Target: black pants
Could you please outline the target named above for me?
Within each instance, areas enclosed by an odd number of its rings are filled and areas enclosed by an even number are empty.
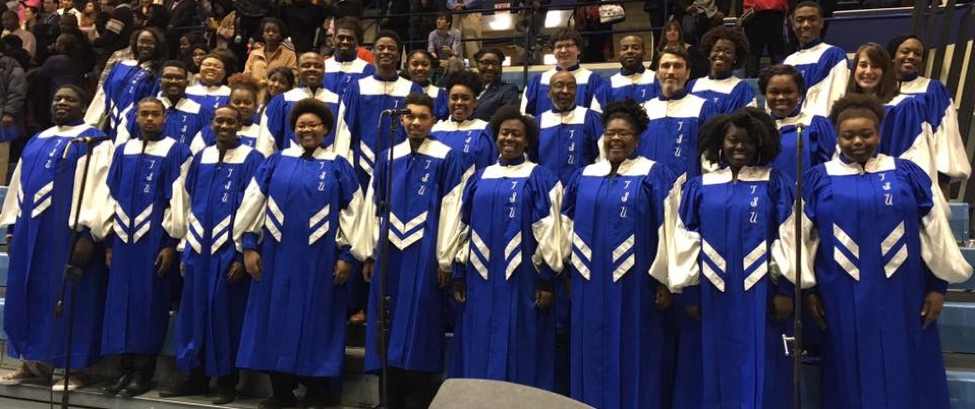
[[[289,399],[294,396],[293,392],[297,387],[299,383],[306,387],[306,393],[304,397],[304,401],[306,405],[310,405],[314,403],[320,404],[326,402],[331,403],[329,398],[331,393],[330,384],[330,378],[318,377],[302,377],[291,374],[276,372],[270,372],[269,374],[273,397],[280,399]]]
[[[781,11],[757,11],[743,26],[750,45],[749,56],[746,62],[746,76],[750,78],[758,77],[759,71],[759,64],[764,51],[767,47],[769,56],[773,64],[781,63],[785,56],[785,40],[783,34],[783,26],[785,19],[785,13]]]
[[[151,380],[154,375],[156,364],[156,355],[125,354],[120,357],[120,372],[140,376],[144,379]]]
[[[438,389],[438,373],[412,371],[389,366],[389,379],[384,380],[387,384],[389,400],[386,405],[387,409],[424,409],[429,407]]]

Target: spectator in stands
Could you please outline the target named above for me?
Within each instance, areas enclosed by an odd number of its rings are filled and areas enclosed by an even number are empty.
[[[188,98],[195,101],[208,108],[213,109],[219,106],[226,105],[230,94],[230,89],[225,83],[228,65],[224,58],[217,54],[212,53],[206,55],[202,60],[200,67],[199,78],[199,82],[187,88],[186,93]]]
[[[540,130],[538,143],[527,150],[529,160],[552,171],[563,184],[568,184],[572,176],[577,170],[595,162],[600,156],[598,144],[603,132],[599,112],[577,104],[576,94],[578,89],[575,76],[565,71],[559,71],[551,77],[548,91],[552,106],[550,110],[539,114],[538,121]]]
[[[823,28],[823,10],[818,3],[811,1],[803,1],[797,5],[791,17],[791,25],[798,39],[800,49],[786,58],[782,63],[795,66],[802,74],[807,89],[802,109],[812,115],[826,116],[830,112],[833,102],[843,95],[850,75],[846,53],[843,49],[824,43],[820,36]]]
[[[36,61],[37,65],[41,65],[51,54],[53,46],[59,34],[59,21],[60,17],[56,12],[56,0],[43,0],[43,11],[36,17],[36,21],[31,30],[37,40],[37,54]]]
[[[441,60],[446,60],[453,57],[462,57],[461,42],[461,35],[460,30],[451,28],[449,18],[446,13],[441,13],[437,15],[436,24],[436,29],[429,32],[427,44],[427,51]]]
[[[196,43],[190,47],[188,58],[185,62],[192,73],[197,74],[200,72],[201,65],[205,57],[210,54],[211,50],[207,44],[203,43]]]
[[[39,8],[32,6],[24,6],[22,11],[23,13],[23,18],[21,24],[22,28],[28,31],[32,32],[35,26],[38,22],[40,16],[40,12]]]
[[[570,28],[555,30],[550,39],[553,45],[554,54],[557,62],[555,67],[530,79],[525,89],[521,103],[521,108],[524,113],[535,116],[540,115],[552,108],[548,87],[552,76],[559,71],[568,71],[576,77],[577,86],[576,101],[577,105],[600,111],[602,106],[611,98],[611,89],[609,83],[601,76],[589,70],[579,66],[579,57],[584,40],[578,32]]]
[[[212,31],[216,34],[216,48],[229,48],[233,50],[236,50],[235,38],[237,33],[238,15],[236,10],[232,10],[220,20],[216,28],[211,27]]]
[[[263,20],[261,26],[264,43],[263,47],[253,49],[249,55],[243,72],[249,74],[260,81],[262,88],[266,86],[268,72],[276,67],[287,67],[293,70],[297,68],[295,52],[282,46],[282,42],[287,36],[287,32],[282,21],[276,18],[268,17]],[[265,97],[264,101],[269,100]]]
[[[80,15],[81,11],[76,7],[76,0],[60,0],[59,5],[57,12],[59,15],[63,15],[67,13],[76,15],[76,17]]]
[[[10,162],[10,150],[11,142],[20,138],[24,132],[25,120],[24,116],[28,87],[25,71],[17,61],[0,50],[0,183],[6,183]]]
[[[95,21],[107,20],[103,25],[95,24],[98,28],[98,37],[91,42],[98,56],[96,60],[96,70],[102,70],[112,53],[127,46],[131,35],[135,30],[130,8],[119,0],[101,0],[101,8],[100,17]]]
[[[103,133],[81,122],[87,103],[87,94],[80,88],[70,85],[58,89],[50,108],[56,125],[33,137],[25,149],[10,185],[0,218],[0,225],[8,229],[7,250],[10,255],[4,313],[8,355],[23,360],[17,369],[0,377],[0,385],[13,385],[28,381],[49,383],[52,366],[63,369],[68,353],[72,359],[68,390],[74,390],[88,382],[86,368],[98,361],[107,273],[104,260],[104,245],[97,244],[107,233],[107,225],[97,218],[81,217],[76,222],[88,233],[75,237],[69,226],[74,225],[76,207],[71,197],[81,194],[81,183],[85,183],[84,201],[80,203],[82,214],[98,214],[99,208],[110,204],[106,201],[105,179],[111,160],[111,143],[105,142],[93,146],[90,162],[86,165],[83,159],[88,145],[71,143],[76,137],[101,137]],[[78,275],[64,309],[55,319],[55,307],[64,274]],[[71,350],[66,354],[64,335],[72,328]],[[87,181],[75,184],[87,167]],[[65,383],[62,379],[53,390],[65,390]],[[65,265],[73,266],[66,274]],[[71,248],[72,237],[78,240]],[[1,67],[6,57],[0,57]],[[69,248],[75,251],[69,257]]]
[[[154,4],[149,7],[149,11],[146,15],[145,27],[154,27],[164,31],[169,21],[169,15],[164,6],[158,4]]]
[[[91,41],[97,38],[97,32],[95,24],[101,14],[102,14],[99,9],[99,2],[95,1],[86,2],[83,10],[76,15],[78,17],[80,29],[84,31],[88,36]]]
[[[655,80],[656,76],[655,72],[646,68],[645,63],[645,46],[644,39],[638,35],[625,35],[620,39],[618,59],[622,69],[610,78],[612,100],[617,101],[629,98],[641,103],[648,101],[656,97],[658,91]]]
[[[324,60],[320,54],[313,52],[308,52],[301,55],[298,65],[299,69],[299,83],[297,87],[274,97],[268,103],[261,120],[261,130],[258,138],[257,149],[266,156],[270,156],[274,152],[282,151],[297,143],[293,130],[288,127],[289,114],[295,105],[306,99],[313,98],[326,103],[331,111],[338,111],[340,97],[323,86],[324,68]],[[328,130],[325,136],[323,147],[331,147],[334,140],[334,132],[335,124],[331,123],[325,125]]]
[[[753,78],[758,76],[761,57],[766,48],[772,64],[779,64],[785,57],[785,39],[782,30],[789,4],[788,0],[744,0],[743,6],[744,10],[736,22],[736,26],[744,29],[749,45],[749,51],[746,65],[746,77]]]
[[[704,34],[712,28],[721,25],[725,15],[723,11],[719,10],[715,0],[679,0],[674,3],[674,14],[673,19],[681,22],[681,30],[685,41],[694,45],[697,45]]]
[[[83,73],[87,75],[93,72],[95,60],[93,48],[88,38],[78,27],[78,18],[76,14],[72,13],[67,13],[59,18],[59,31],[62,35],[66,34],[75,37],[82,50],[80,54],[81,59],[77,60]]]
[[[482,82],[483,90],[477,97],[478,103],[472,117],[486,121],[490,120],[493,115],[500,107],[508,105],[519,105],[520,94],[516,86],[504,81],[502,77],[503,64],[507,57],[499,48],[486,48],[478,51],[474,56],[474,64]]]
[[[194,32],[186,33],[178,37],[178,42],[177,46],[174,50],[170,51],[168,55],[173,55],[177,59],[191,65],[192,54],[194,46],[204,43],[202,36],[198,33]]]
[[[887,46],[887,51],[892,56],[894,69],[900,82],[899,93],[922,100],[926,110],[925,121],[930,124],[933,131],[937,154],[936,167],[938,171],[938,181],[942,186],[943,193],[948,194],[946,179],[953,181],[967,180],[972,172],[969,161],[958,155],[965,151],[958,123],[958,118],[951,92],[938,80],[924,77],[919,75],[926,49],[920,39],[913,34],[892,39]]]
[[[166,31],[170,36],[175,36],[190,32],[195,32],[193,26],[198,25],[197,10],[197,0],[170,0],[168,8],[169,16]],[[202,41],[202,36],[196,35],[201,38],[193,42],[193,45]],[[170,51],[172,54],[175,50],[174,46]]]
[[[600,1],[596,0],[583,0],[578,2],[576,7],[573,11],[572,17],[575,29],[581,33],[584,39],[585,44],[581,46],[581,61],[587,63],[599,63],[607,60],[607,46],[612,55],[612,24],[603,23],[600,16],[599,8]]]
[[[50,107],[56,91],[62,87],[69,84],[83,89],[86,84],[84,80],[86,74],[81,65],[83,49],[75,36],[68,34],[63,34],[58,37],[54,47],[55,53],[31,74],[31,92],[34,110],[34,121],[45,126],[50,123],[50,113],[41,113],[41,107],[45,105]],[[84,106],[87,110],[87,101]]]
[[[237,12],[238,22],[232,48],[237,56],[241,56],[246,55],[251,40],[260,41],[264,38],[264,34],[265,18],[273,15],[276,4],[265,0],[234,0],[233,5]],[[278,42],[283,41],[287,36],[283,33],[284,28],[282,23],[278,19],[278,34],[281,36]],[[254,76],[260,80],[264,80],[266,78]]]
[[[948,224],[947,207],[925,170],[909,161],[894,159],[879,150],[886,137],[881,134],[886,115],[881,102],[875,96],[849,94],[834,102],[830,117],[837,130],[840,156],[805,173],[803,187],[804,217],[802,245],[817,252],[803,256],[802,275],[806,307],[824,332],[822,360],[822,407],[842,407],[856,401],[863,407],[950,407],[948,386],[936,321],[942,311],[948,283],[964,282],[972,276],[972,268],[960,252]]]
[[[662,38],[658,46],[654,61],[650,68],[655,70],[663,49],[669,47],[681,47],[686,50],[690,59],[688,62],[690,71],[689,75],[689,79],[699,78],[707,75],[708,67],[706,59],[695,45],[686,42],[684,36],[680,23],[676,20],[669,20],[664,26]]]
[[[475,41],[465,41],[463,45],[464,52],[462,56],[458,55],[459,58],[471,58],[481,47],[481,43],[479,40],[482,36],[482,11],[473,11],[474,10],[490,7],[490,3],[480,0],[447,0],[447,8],[454,13],[452,25],[451,26],[459,30],[462,38]]]
[[[471,117],[477,104],[477,97],[480,93],[483,86],[478,75],[470,71],[459,71],[446,76],[444,91],[448,96],[447,103],[449,110],[449,117],[439,122],[433,127],[431,134],[434,138],[460,153],[465,171],[472,169],[480,170],[496,162],[498,155],[491,131],[487,122]]]
[[[310,0],[293,0],[283,4],[280,9],[280,15],[283,17],[291,35],[290,37],[296,54],[301,54],[308,51],[318,51],[314,46],[316,35],[325,22],[327,17],[326,8],[323,4],[318,4]]]
[[[58,4],[57,0],[42,0],[42,11],[41,15],[39,19],[39,23],[46,24],[50,26],[57,27],[60,17],[57,10]]]
[[[0,15],[0,22],[3,28],[5,36],[12,35],[19,37],[21,39],[23,48],[29,55],[33,59],[36,54],[36,38],[31,32],[20,27],[18,16],[16,12],[8,10]]]
[[[9,35],[0,39],[0,48],[2,48],[4,54],[12,58],[20,64],[26,72],[31,66],[31,58],[27,51],[23,47],[23,43],[20,37],[13,35]]]
[[[739,29],[731,27],[720,26],[713,29],[704,35],[701,42],[701,48],[708,57],[710,64],[709,74],[705,77],[691,80],[687,86],[690,93],[711,101],[715,106],[718,114],[729,114],[744,106],[758,107],[754,92],[749,84],[733,75],[733,70],[742,67],[748,57],[748,41]]]
[[[335,48],[333,56],[325,61],[325,71],[324,86],[340,97],[344,95],[345,89],[353,82],[375,73],[375,66],[358,57],[357,53],[363,34],[359,20],[354,17],[343,17],[335,21],[333,41]]]
[[[447,100],[447,94],[444,89],[440,88],[431,81],[431,75],[437,68],[438,61],[427,50],[417,49],[407,55],[407,70],[408,78],[422,88],[423,92],[434,100],[434,114],[436,120],[446,119],[448,115]]]
[[[410,26],[411,30],[410,34],[411,38],[427,38],[428,40],[426,44],[412,44],[409,51],[413,51],[417,48],[429,48],[429,35],[438,27],[437,22],[441,13],[436,13],[441,9],[445,9],[446,6],[438,7],[437,0],[411,0],[413,13],[415,14],[411,17],[412,21]],[[458,57],[464,58],[462,52],[457,52]],[[445,14],[447,21],[451,21],[451,17]],[[459,32],[457,37],[460,38]]]

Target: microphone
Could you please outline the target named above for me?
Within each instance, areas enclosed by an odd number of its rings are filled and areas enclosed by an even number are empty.
[[[389,116],[396,116],[407,115],[411,114],[411,110],[403,108],[404,109],[391,109],[383,110],[380,115]]]
[[[80,137],[72,139],[70,143],[94,143],[104,141],[108,141],[112,139],[110,136],[99,136],[97,137]]]

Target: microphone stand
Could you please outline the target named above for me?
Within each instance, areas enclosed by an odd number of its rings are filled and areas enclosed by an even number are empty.
[[[392,192],[393,162],[394,156],[393,151],[397,128],[397,119],[401,112],[397,111],[383,111],[377,126],[377,135],[381,135],[382,119],[385,115],[390,117],[390,124],[389,133],[386,140],[387,150],[387,163],[382,195],[378,205],[380,216],[379,251],[378,258],[380,287],[379,291],[380,315],[378,336],[376,340],[381,363],[380,392],[380,404],[375,408],[389,408],[388,386],[389,380],[388,345],[391,321],[390,306],[392,300],[387,292],[389,251],[389,239]]]
[[[71,372],[71,360],[74,334],[73,333],[75,317],[75,305],[77,286],[83,274],[82,267],[73,265],[72,259],[78,241],[80,237],[79,226],[79,220],[85,193],[92,155],[93,145],[97,141],[89,139],[83,142],[86,150],[84,158],[85,164],[81,181],[78,201],[75,207],[72,225],[72,234],[67,257],[68,262],[65,268],[60,293],[54,309],[55,320],[59,320],[63,317],[65,294],[68,282],[70,281],[70,292],[68,326],[66,338],[64,388],[61,397],[61,409],[69,409],[69,397],[70,393],[69,384]],[[71,147],[67,146],[65,150],[64,157],[68,155]]]
[[[798,123],[796,127],[797,133],[796,154],[796,198],[794,206],[795,224],[795,267],[796,271],[795,286],[794,319],[793,325],[794,333],[792,337],[782,334],[786,357],[790,355],[789,344],[790,340],[793,348],[791,354],[793,361],[793,409],[801,409],[802,351],[802,307],[803,303],[802,294],[802,224],[803,208],[802,204],[803,184],[803,159],[804,145],[803,134],[804,124]]]

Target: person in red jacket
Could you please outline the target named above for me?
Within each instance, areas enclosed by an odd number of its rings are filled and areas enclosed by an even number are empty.
[[[749,56],[746,62],[746,76],[750,78],[758,77],[759,72],[759,62],[766,47],[772,64],[780,63],[786,57],[785,46],[785,39],[783,31],[784,23],[788,7],[788,0],[743,0],[743,13],[736,23],[743,28],[750,45]]]

